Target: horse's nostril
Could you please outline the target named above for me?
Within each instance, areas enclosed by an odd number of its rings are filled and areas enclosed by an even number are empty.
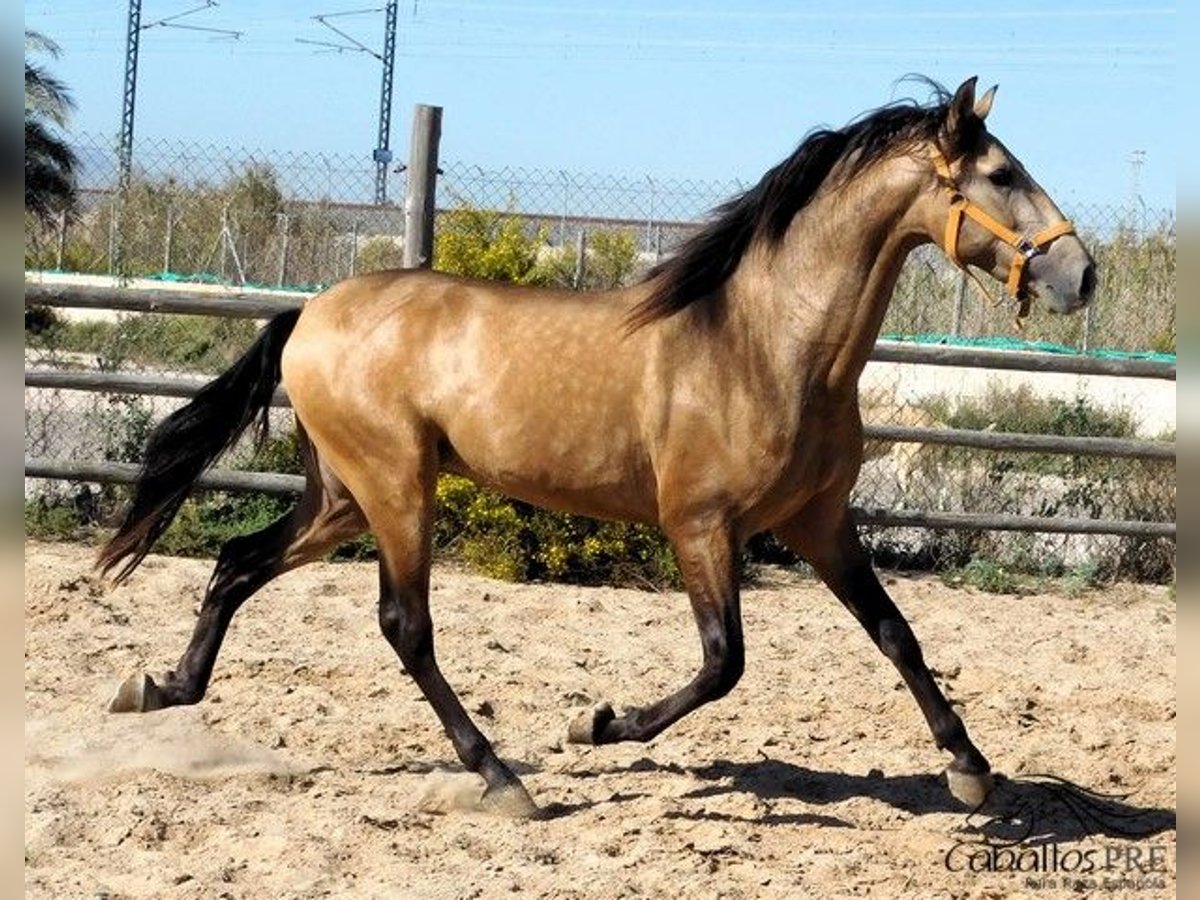
[[[1079,295],[1085,302],[1091,299],[1096,287],[1096,274],[1094,264],[1090,263],[1085,267],[1080,284]]]

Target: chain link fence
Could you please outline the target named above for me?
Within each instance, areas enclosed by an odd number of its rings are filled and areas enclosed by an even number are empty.
[[[184,144],[141,144],[127,190],[121,193],[115,154],[97,141],[82,141],[83,202],[78,218],[43,228],[27,220],[25,265],[35,270],[314,291],[359,272],[399,265],[404,236],[401,205],[372,205],[375,170],[370,160],[303,153],[270,154]],[[934,246],[921,248],[907,261],[883,327],[884,337],[946,342],[1010,343],[1018,339],[1072,351],[1175,354],[1175,213],[1129,205],[1065,208],[1097,260],[1100,284],[1095,303],[1082,316],[1051,316],[1038,309],[1017,335],[1010,306],[986,303]],[[517,220],[553,279],[574,286],[591,285],[587,271],[604,272],[602,287],[636,280],[688,236],[712,208],[751,185],[742,183],[635,178],[516,168],[495,170],[450,161],[439,176],[437,229],[451,226],[454,210],[487,210]],[[908,443],[870,443],[854,502],[862,507],[1175,521],[1174,462],[1007,453]],[[988,372],[872,363],[863,377],[862,406],[867,423],[1174,440],[1174,382]],[[80,321],[27,313],[26,366],[136,372],[213,374],[222,370],[250,344],[256,325],[245,320],[130,313]],[[1163,580],[1174,574],[1174,542],[1164,539],[871,528],[867,537],[883,560],[944,568],[984,557],[1035,570],[1096,569],[1112,574]],[[180,401],[140,396],[26,389],[26,456],[136,462],[152,425]],[[389,195],[404,197],[404,172],[391,175]]]

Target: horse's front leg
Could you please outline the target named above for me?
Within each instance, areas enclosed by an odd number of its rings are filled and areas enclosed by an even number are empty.
[[[627,708],[618,717],[607,702],[574,722],[569,729],[569,739],[575,743],[604,744],[625,741],[647,741],[701,705],[724,696],[735,686],[744,669],[744,645],[735,565],[736,545],[732,529],[723,524],[693,522],[666,530],[675,551],[700,635],[703,657],[701,668],[692,680],[680,690],[648,706]]]
[[[811,564],[825,583],[858,620],[876,645],[898,670],[924,714],[937,746],[950,752],[954,758],[947,770],[948,784],[953,795],[962,802],[973,807],[983,803],[993,786],[989,763],[972,742],[961,719],[953,710],[928,669],[918,642],[908,622],[878,580],[867,552],[860,541],[848,508],[843,507],[830,519],[821,521],[809,516],[776,529],[777,536]]]

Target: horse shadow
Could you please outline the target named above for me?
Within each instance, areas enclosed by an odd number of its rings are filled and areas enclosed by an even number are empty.
[[[963,817],[959,830],[979,841],[999,844],[1067,842],[1100,836],[1131,839],[1146,838],[1176,829],[1176,810],[1134,803],[1132,793],[1102,793],[1052,775],[996,776],[996,787],[985,803],[975,810],[967,809],[950,795],[943,775],[921,774],[885,775],[877,769],[866,775],[820,770],[766,757],[760,760],[742,761],[718,760],[702,766],[686,768],[642,758],[625,765],[572,773],[577,777],[648,772],[689,775],[705,783],[681,796],[688,799],[701,799],[741,793],[752,795],[764,801],[795,800],[818,807],[866,797],[913,815],[956,814]],[[760,824],[814,824],[830,827],[858,827],[840,817],[830,814],[769,812],[752,820]],[[686,819],[734,820],[740,817],[705,809],[672,811],[667,817]],[[629,799],[642,794],[630,793],[622,798]]]

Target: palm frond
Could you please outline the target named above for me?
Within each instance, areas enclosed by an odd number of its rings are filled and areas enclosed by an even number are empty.
[[[25,210],[46,222],[60,213],[73,214],[76,203],[75,173],[78,165],[77,155],[56,130],[65,127],[74,105],[66,85],[52,75],[41,65],[26,58],[25,64]],[[26,54],[40,52],[56,57],[60,50],[54,42],[37,32],[26,31]]]

